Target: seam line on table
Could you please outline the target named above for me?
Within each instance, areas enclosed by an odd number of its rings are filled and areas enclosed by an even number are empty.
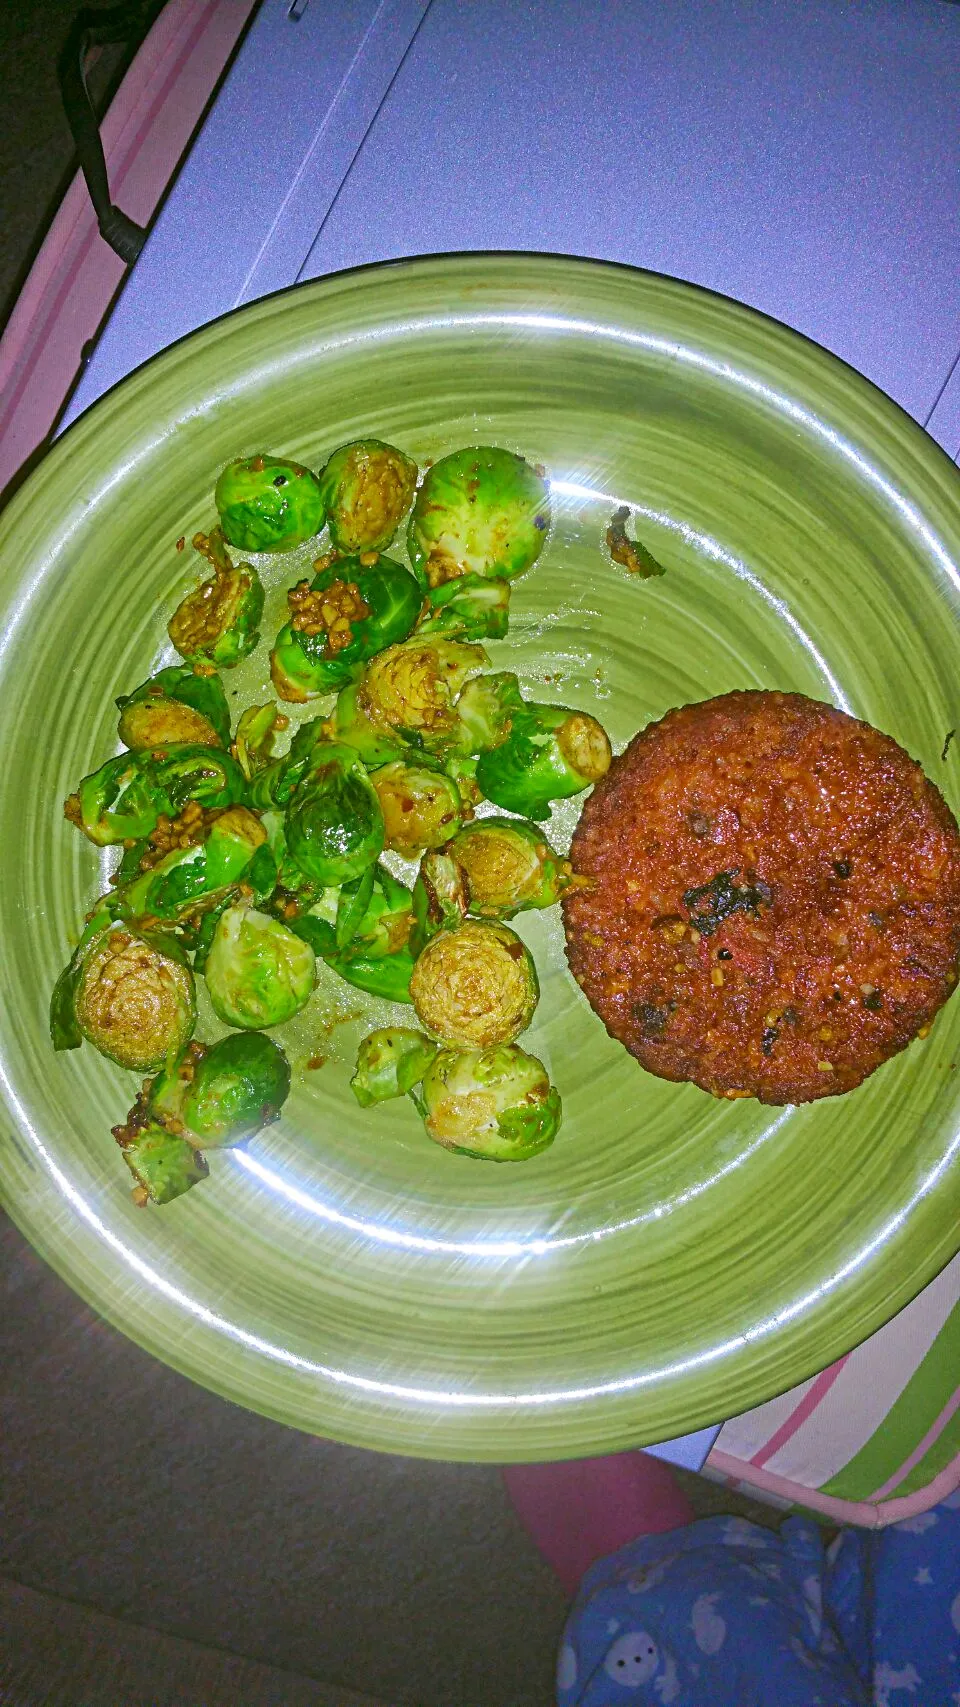
[[[315,249],[350,177],[365,144],[414,46],[433,5],[433,0],[427,0],[427,4],[407,45],[378,102],[375,110],[347,166],[306,254],[297,271],[294,282],[298,283],[302,281],[304,269]]]
[[[960,365],[960,351],[958,351],[922,423],[924,428],[928,429],[931,420],[948,389]]]
[[[361,61],[390,1],[380,0],[373,17],[368,24],[320,124],[316,130],[270,226],[239,287],[233,306],[242,304],[249,286],[269,247],[288,207],[298,189],[302,179],[357,67]]]

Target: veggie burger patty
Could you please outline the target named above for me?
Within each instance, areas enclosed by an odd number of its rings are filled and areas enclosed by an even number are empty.
[[[719,1097],[753,1096],[774,1105],[845,1093],[926,1028],[956,985],[960,952],[960,833],[946,802],[915,761],[891,738],[828,705],[794,694],[745,690],[676,709],[638,734],[593,790],[572,840],[574,870],[593,882],[563,899],[569,965],[604,1026],[649,1070],[671,1081],[691,1081]]]

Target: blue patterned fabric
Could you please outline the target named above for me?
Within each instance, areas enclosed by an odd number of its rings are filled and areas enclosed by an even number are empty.
[[[882,1532],[844,1531],[825,1553],[819,1526],[803,1517],[788,1518],[777,1534],[738,1518],[712,1517],[667,1534],[640,1538],[588,1570],[568,1622],[558,1660],[558,1707],[871,1707],[952,1707],[960,1702],[960,1494],[935,1509]]]

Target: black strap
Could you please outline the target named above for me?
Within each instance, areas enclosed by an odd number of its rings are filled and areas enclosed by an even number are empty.
[[[92,46],[141,42],[165,0],[132,0],[128,3],[104,9],[83,8],[74,19],[59,61],[58,73],[63,104],[81,168],[93,203],[101,235],[128,265],[136,259],[145,243],[146,232],[112,203],[97,117],[86,85],[85,60]]]

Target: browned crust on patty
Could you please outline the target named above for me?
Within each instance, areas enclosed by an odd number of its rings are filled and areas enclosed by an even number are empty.
[[[570,847],[574,870],[593,884],[566,897],[563,906],[570,969],[608,1030],[652,1073],[729,1097],[749,1095],[774,1105],[849,1091],[928,1026],[956,985],[960,952],[960,834],[945,801],[914,760],[891,738],[827,705],[793,693],[742,691],[676,709],[638,734],[588,799]]]

